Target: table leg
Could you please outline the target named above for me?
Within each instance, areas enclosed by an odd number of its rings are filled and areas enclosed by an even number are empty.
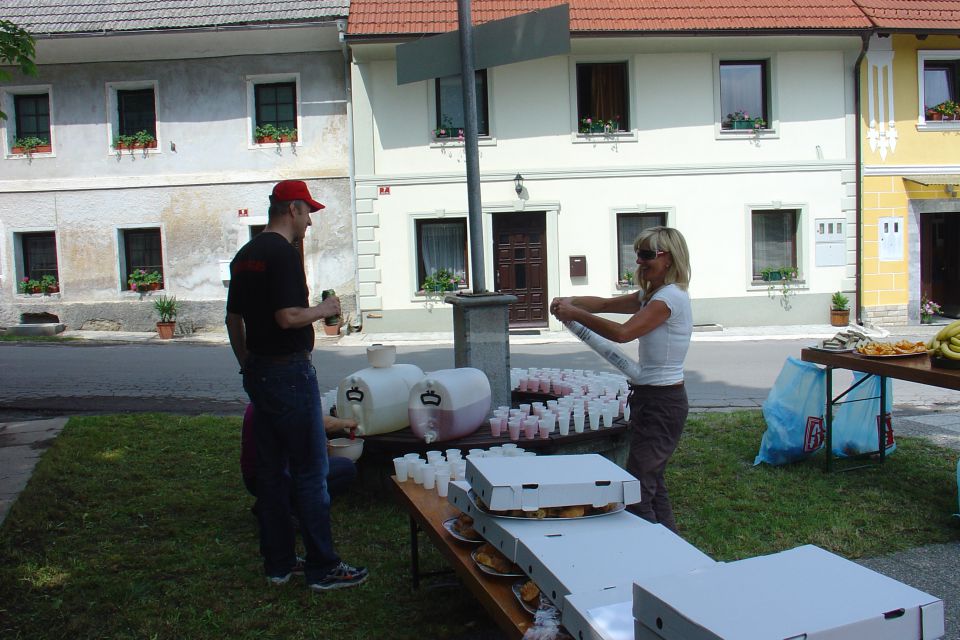
[[[833,368],[828,366],[825,372],[826,402],[825,431],[826,435],[825,442],[825,468],[826,472],[830,472],[832,467],[832,429],[833,407],[832,384],[832,374]]]
[[[410,527],[410,540],[411,562],[411,573],[412,585],[414,589],[418,589],[420,580],[419,563],[418,534],[418,526],[414,518],[411,515],[409,519]]]
[[[886,411],[886,376],[879,375],[880,387],[880,391],[879,395],[880,401],[879,421],[877,426],[878,434],[878,441],[879,459],[882,464],[885,460],[885,432],[887,416]]]

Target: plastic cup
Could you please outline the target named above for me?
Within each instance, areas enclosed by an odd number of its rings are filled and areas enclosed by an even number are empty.
[[[490,428],[492,437],[499,437],[502,429],[502,422],[500,416],[496,416],[489,419]]]
[[[521,420],[517,418],[508,421],[508,430],[509,436],[512,441],[516,441],[520,439],[519,438],[521,427]]]
[[[426,451],[427,461],[429,462],[433,462],[442,458],[443,452],[436,450]]]
[[[409,453],[402,456],[409,461],[413,461],[418,460],[420,459],[420,455],[416,453]]]
[[[501,448],[505,450],[518,448],[518,445],[514,443],[502,443]]]
[[[602,413],[603,426],[606,428],[612,427],[615,414],[613,410],[609,409],[605,409]]]
[[[415,462],[409,469],[412,473],[413,480],[417,484],[423,484],[424,480],[424,469],[426,465],[419,462]]]
[[[520,377],[518,387],[519,392],[526,392],[528,388],[529,378],[527,377]]]
[[[477,458],[484,457],[485,453],[486,452],[482,449],[477,448],[469,449],[468,457],[472,455]]]
[[[582,411],[576,411],[573,413],[574,429],[576,433],[582,433],[584,430],[584,415]]]
[[[569,434],[570,422],[570,415],[565,413],[564,413],[559,416],[559,432],[560,436],[566,436]]]
[[[398,482],[406,482],[408,475],[408,469],[407,460],[403,457],[398,457],[393,459],[396,477]]]
[[[462,460],[455,465],[456,469],[456,474],[458,479],[465,479],[466,469],[466,461]]]
[[[435,480],[436,488],[437,492],[440,497],[446,497],[448,494],[448,487],[451,477],[450,470],[436,473]]]
[[[547,378],[539,378],[539,391],[542,393],[548,393],[550,389],[550,380]]]
[[[496,446],[488,448],[486,453],[486,457],[495,457],[502,456],[504,451],[500,446]]]
[[[507,449],[503,450],[503,455],[506,457],[516,457],[521,454],[523,450],[518,448]]]
[[[455,459],[461,458],[462,456],[460,449],[452,448],[445,451],[447,460],[451,462]]]
[[[524,457],[533,457],[537,455],[535,452],[531,451],[526,451],[521,454]]]
[[[549,438],[551,431],[550,427],[546,426],[542,421],[539,427],[539,435],[541,439],[545,439]]]
[[[538,428],[539,420],[535,417],[529,417],[525,419],[523,425],[526,439],[531,439],[535,438]]]
[[[599,430],[600,426],[600,412],[592,410],[588,413],[589,419],[590,430]]]
[[[521,403],[523,404],[519,404],[518,408],[520,409],[522,415],[526,416],[530,414],[531,408],[531,404],[527,403]]]
[[[423,467],[422,476],[424,489],[434,489],[435,485],[436,470],[434,466],[427,465]]]

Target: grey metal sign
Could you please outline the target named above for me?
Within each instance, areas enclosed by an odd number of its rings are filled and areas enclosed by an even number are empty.
[[[568,54],[570,50],[569,21],[569,4],[557,6],[478,25],[473,30],[475,69],[481,69],[545,57]],[[433,78],[459,75],[461,71],[459,33],[454,31],[399,45],[396,50],[397,70],[397,84],[405,84]]]

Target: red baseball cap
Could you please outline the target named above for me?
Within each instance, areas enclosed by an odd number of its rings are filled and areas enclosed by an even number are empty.
[[[276,184],[272,192],[273,199],[280,202],[288,202],[296,200],[302,200],[310,206],[311,212],[315,212],[326,207],[312,198],[305,182],[298,180],[285,180]]]

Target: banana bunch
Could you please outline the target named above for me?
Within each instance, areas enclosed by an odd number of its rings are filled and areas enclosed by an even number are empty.
[[[932,338],[926,344],[928,352],[932,356],[936,356],[948,358],[952,360],[960,360],[960,320],[956,320],[942,329]]]

